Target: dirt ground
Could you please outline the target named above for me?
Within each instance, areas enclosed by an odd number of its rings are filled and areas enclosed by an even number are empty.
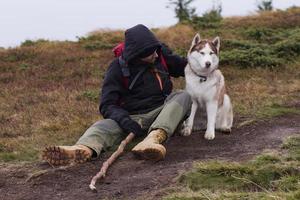
[[[239,128],[234,128],[232,134],[228,135],[217,133],[216,138],[212,141],[208,141],[203,138],[204,131],[197,131],[189,137],[173,136],[166,145],[167,151],[166,160],[155,163],[147,161],[136,160],[130,152],[128,152],[116,162],[108,172],[107,177],[97,184],[98,193],[91,192],[88,187],[91,179],[98,171],[103,162],[112,153],[106,153],[98,160],[84,164],[65,168],[52,168],[48,164],[41,162],[34,164],[12,165],[14,164],[0,164],[0,200],[12,200],[59,199],[83,199],[87,200],[92,199],[159,199],[164,195],[166,188],[172,187],[175,183],[178,176],[181,172],[191,168],[193,161],[212,159],[238,161],[247,160],[266,149],[279,149],[283,139],[289,135],[300,134],[300,115],[287,115],[282,117],[278,117],[271,120],[262,121],[243,126]],[[240,123],[244,119],[239,119]]]

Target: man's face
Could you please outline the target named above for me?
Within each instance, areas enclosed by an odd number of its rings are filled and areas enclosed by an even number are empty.
[[[154,53],[144,58],[141,58],[142,61],[149,63],[154,63],[156,59],[157,57],[158,59],[158,55],[156,51]]]

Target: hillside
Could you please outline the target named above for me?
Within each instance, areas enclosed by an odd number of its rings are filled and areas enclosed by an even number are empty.
[[[35,41],[24,41],[20,47],[9,49],[0,49],[0,163],[9,169],[14,164],[18,165],[24,160],[31,167],[39,165],[40,150],[46,146],[56,144],[65,145],[74,143],[91,124],[102,117],[98,113],[98,98],[104,74],[106,69],[113,58],[112,48],[124,39],[124,31],[104,31],[100,30],[92,32],[87,36],[79,38],[78,42],[41,40]],[[291,121],[299,124],[300,100],[300,8],[291,8],[285,11],[265,12],[254,16],[226,18],[218,24],[211,27],[203,27],[196,24],[184,24],[153,30],[160,40],[166,43],[178,54],[185,55],[196,32],[200,33],[203,38],[221,37],[221,60],[220,67],[225,77],[229,93],[233,101],[236,120],[234,129],[244,131],[256,123],[263,123],[269,120],[276,125],[277,116],[286,116],[286,123],[291,115]],[[177,89],[184,87],[184,79],[174,79],[174,84]],[[177,176],[180,169],[174,162],[170,162],[175,169],[169,180]],[[191,160],[202,160],[206,157],[189,156],[189,165],[183,169],[190,168]],[[89,164],[89,172],[96,171],[100,162]],[[286,134],[300,133],[299,126],[292,130]],[[277,148],[280,143],[277,139],[274,145],[267,148]],[[265,143],[259,149],[249,156],[261,152]],[[284,133],[279,140],[285,138]],[[88,178],[88,174],[84,174],[84,178]],[[127,155],[126,159],[133,159]],[[271,130],[272,125],[267,123]],[[73,169],[73,174],[78,173]],[[263,130],[264,125],[259,126]],[[299,160],[295,164],[299,166]],[[298,184],[295,190],[300,188]],[[231,158],[226,156],[222,159]]]

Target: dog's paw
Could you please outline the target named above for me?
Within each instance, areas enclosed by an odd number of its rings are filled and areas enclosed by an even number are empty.
[[[180,135],[185,136],[190,136],[192,132],[192,128],[191,128],[187,126],[183,126],[182,130],[180,131]]]
[[[221,131],[219,132],[226,134],[230,134],[231,132],[231,128],[222,128],[218,130]]]
[[[211,132],[206,132],[204,136],[205,139],[209,140],[213,140],[215,138],[215,134]]]

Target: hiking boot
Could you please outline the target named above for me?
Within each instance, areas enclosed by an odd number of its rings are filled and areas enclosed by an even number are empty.
[[[160,129],[156,129],[156,130],[151,131],[147,137],[141,142],[136,145],[132,150],[132,151],[138,158],[148,160],[158,161],[164,159],[164,158],[166,154],[166,150],[164,146],[160,144],[167,139],[167,134],[164,130]]]
[[[47,161],[50,165],[56,165],[54,166],[63,165],[67,165],[73,163],[83,163],[91,159],[93,153],[91,149],[83,145],[76,145],[72,146],[56,146],[46,147],[43,152],[42,155],[43,160]]]

